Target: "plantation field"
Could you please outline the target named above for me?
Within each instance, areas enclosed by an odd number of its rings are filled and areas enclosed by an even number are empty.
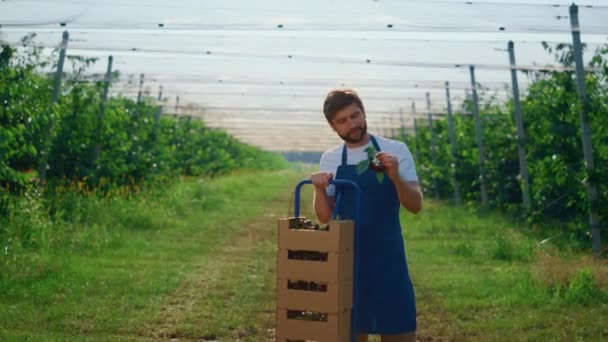
[[[273,340],[276,236],[277,219],[293,212],[293,190],[296,183],[308,175],[307,168],[286,171],[237,173],[216,178],[177,178],[167,186],[144,189],[135,196],[100,199],[94,196],[75,195],[63,199],[82,219],[72,220],[69,226],[52,226],[62,238],[45,237],[50,247],[23,249],[13,255],[4,249],[0,260],[3,267],[0,283],[0,340],[133,340],[262,341]],[[589,250],[583,252],[562,247],[568,243],[557,238],[542,243],[542,231],[509,220],[499,214],[452,207],[427,197],[423,211],[416,216],[401,212],[408,259],[418,301],[418,336],[421,341],[452,340],[506,341],[533,340],[599,341],[608,339],[608,264],[605,259],[593,259]],[[302,205],[304,214],[311,216],[310,189],[304,189]]]

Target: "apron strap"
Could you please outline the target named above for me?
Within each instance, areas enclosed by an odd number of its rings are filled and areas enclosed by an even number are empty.
[[[332,213],[332,219],[336,219],[340,208],[342,195],[341,186],[337,185],[334,185],[335,188],[336,200],[333,212]],[[342,161],[341,165],[346,167],[347,163],[347,151],[346,144],[344,143],[342,151]]]
[[[346,144],[343,145],[341,160],[342,162],[341,166],[342,165],[347,165],[347,151]],[[376,151],[380,152],[381,150],[377,141],[374,136],[370,134],[370,139]]]
[[[336,191],[336,201],[333,212],[332,213],[332,219],[336,219],[337,217],[341,202],[342,192],[339,186],[335,185]],[[342,167],[347,165],[347,150],[346,143],[344,143],[342,151],[341,162]],[[376,140],[374,136],[370,134],[370,138],[372,143],[377,152],[381,151],[379,145]]]
[[[370,134],[371,141],[373,145],[377,152],[380,152],[381,150],[378,143],[377,142],[374,136]]]

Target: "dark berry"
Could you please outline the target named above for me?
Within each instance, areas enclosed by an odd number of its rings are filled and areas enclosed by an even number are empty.
[[[384,169],[383,165],[381,163],[378,159],[374,157],[374,158],[369,161],[369,168],[374,171],[377,172],[382,172]]]

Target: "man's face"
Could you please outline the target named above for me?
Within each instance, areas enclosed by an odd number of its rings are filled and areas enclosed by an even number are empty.
[[[345,142],[353,144],[360,142],[366,136],[367,126],[365,118],[365,114],[362,110],[356,103],[352,103],[352,104],[344,108],[336,113],[335,117],[331,120],[330,125],[332,128]]]

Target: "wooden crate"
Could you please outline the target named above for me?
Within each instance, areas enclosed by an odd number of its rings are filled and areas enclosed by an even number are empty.
[[[292,218],[279,219],[278,228],[277,265],[277,300],[276,333],[277,341],[302,340],[323,342],[350,341],[354,250],[354,222],[350,220],[330,221],[329,231],[297,229],[300,218]],[[313,258],[316,260],[303,260],[303,258]]]
[[[297,249],[335,252],[350,251],[354,251],[354,220],[329,221],[329,231],[317,230],[291,229],[297,226],[298,218],[286,218],[279,220],[278,245],[278,249]]]
[[[297,308],[317,312],[323,312],[336,313],[352,309],[352,282],[348,281],[324,283],[314,281],[318,284],[325,287],[326,291],[313,291],[289,288],[288,284],[291,280],[284,278],[278,278],[277,283],[277,307],[284,308]]]
[[[310,321],[288,318],[287,314],[289,310],[280,308],[277,311],[277,320],[276,341],[299,340],[305,340],[321,342],[350,342],[351,310],[336,313],[331,313],[327,314],[327,321]]]

